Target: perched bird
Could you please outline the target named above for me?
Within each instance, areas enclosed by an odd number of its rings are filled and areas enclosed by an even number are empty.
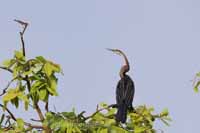
[[[130,69],[129,63],[127,58],[126,56],[121,50],[117,49],[106,49],[113,52],[123,57],[125,61],[125,65],[122,66],[119,74],[121,79],[119,81],[117,85],[116,92],[116,106],[118,110],[117,109],[116,117],[116,121],[118,122],[125,123],[127,118],[127,114],[128,110],[133,110],[133,108],[132,104],[134,96],[135,90],[134,83],[131,78],[131,77],[126,74]]]

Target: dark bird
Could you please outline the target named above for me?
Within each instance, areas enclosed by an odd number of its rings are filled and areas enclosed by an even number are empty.
[[[119,74],[121,79],[119,81],[117,85],[116,92],[116,106],[118,110],[117,109],[116,117],[116,121],[118,122],[125,123],[127,118],[127,114],[128,110],[133,110],[133,108],[132,104],[134,96],[135,90],[134,83],[131,78],[131,77],[126,74],[130,69],[129,63],[127,58],[125,54],[120,50],[116,49],[108,49],[108,50],[113,52],[123,57],[125,61],[125,65],[122,66]]]

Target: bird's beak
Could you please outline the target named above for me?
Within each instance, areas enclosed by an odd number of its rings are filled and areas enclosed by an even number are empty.
[[[121,56],[121,53],[115,49],[106,48],[107,50],[112,52],[116,54]]]
[[[115,52],[114,51],[114,50],[109,48],[105,48],[109,51]]]

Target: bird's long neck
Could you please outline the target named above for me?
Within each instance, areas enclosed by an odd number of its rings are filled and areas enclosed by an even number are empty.
[[[122,55],[125,61],[125,65],[122,66],[120,70],[120,76],[122,79],[125,75],[127,71],[128,72],[130,68],[128,60],[125,54],[123,52]]]

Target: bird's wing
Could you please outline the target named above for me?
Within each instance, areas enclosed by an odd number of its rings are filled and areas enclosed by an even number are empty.
[[[117,104],[120,104],[123,100],[123,94],[124,96],[123,92],[124,94],[123,89],[123,85],[121,81],[122,80],[120,80],[117,85],[116,92],[116,100]]]
[[[131,79],[127,82],[126,89],[127,89],[126,92],[127,92],[126,95],[126,103],[128,106],[132,106],[132,104],[134,96],[135,90],[134,83]]]
[[[118,83],[117,85],[116,92],[116,98],[117,104],[124,102],[129,106],[132,106],[133,99],[135,91],[134,83],[131,78],[127,76],[127,77],[122,78]]]

